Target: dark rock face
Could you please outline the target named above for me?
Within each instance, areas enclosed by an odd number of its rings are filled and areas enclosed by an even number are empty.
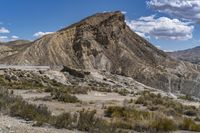
[[[62,72],[67,72],[71,75],[79,78],[85,78],[85,75],[89,75],[90,73],[90,72],[79,70],[73,69],[66,66],[65,65],[61,71]]]
[[[162,90],[175,93],[183,93],[200,97],[200,92],[198,86],[200,86],[200,70],[199,66],[179,61],[173,59],[164,52],[158,49],[132,31],[126,24],[124,15],[119,12],[111,12],[109,13],[98,13],[66,28],[60,30],[53,34],[47,35],[24,46],[12,53],[6,54],[2,54],[0,57],[0,63],[5,64],[32,65],[48,65],[52,66],[63,65],[73,69],[69,70],[83,69],[90,70],[105,70],[115,74],[119,74],[131,77],[144,84]],[[4,49],[13,50],[12,46]],[[1,54],[6,50],[0,50]]]

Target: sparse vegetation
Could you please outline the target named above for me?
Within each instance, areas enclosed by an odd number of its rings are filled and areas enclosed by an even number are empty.
[[[15,103],[10,105],[10,115],[15,117],[19,117],[24,119],[27,120],[36,121],[37,123],[37,125],[42,125],[43,123],[47,123],[49,118],[51,114],[48,110],[48,109],[45,105],[41,105],[37,106],[32,104],[30,104],[22,100],[17,100]]]
[[[51,120],[52,126],[53,124],[56,128],[60,129],[61,128],[71,129],[75,128],[76,125],[75,125],[77,121],[77,116],[76,114],[64,113],[56,117],[55,116],[51,118],[53,119]]]
[[[131,91],[130,93],[127,89],[121,88],[112,88],[112,89],[109,87],[96,87],[92,86],[91,89],[91,90],[101,92],[108,92],[109,93],[114,92],[119,94],[123,96],[125,96],[131,93]]]
[[[183,130],[187,130],[200,132],[200,124],[196,124],[193,120],[189,118],[185,118],[180,126],[181,129]]]
[[[51,94],[52,98],[57,100],[60,101],[68,103],[74,103],[79,102],[78,98],[77,97],[70,94],[69,93],[68,91],[57,89],[55,89],[55,90],[51,92]]]
[[[2,112],[5,112],[9,114],[14,117],[18,117],[22,118],[26,120],[36,121],[38,123],[42,124],[48,122],[48,118],[49,118],[51,114],[47,107],[45,105],[41,105],[37,106],[32,104],[30,104],[25,101],[20,97],[15,96],[11,94],[9,94],[8,90],[2,89],[0,91],[0,108]]]
[[[105,116],[113,119],[113,124],[117,126],[119,128],[125,128],[140,131],[138,132],[145,131],[159,132],[166,131],[173,131],[177,129],[177,126],[174,121],[161,114],[154,113],[147,111],[137,110],[133,108],[135,107],[123,107],[116,106],[112,107],[108,107],[106,111],[105,112]]]
[[[194,101],[194,99],[189,95],[182,95],[184,96],[180,96],[177,98],[190,101]]]
[[[168,118],[166,113],[160,106],[172,109],[179,107],[178,109],[188,109],[189,111],[181,115],[195,116],[197,117],[195,113],[190,111],[198,111],[195,107],[189,106],[191,107],[186,107],[178,103],[172,102],[171,99],[163,98],[162,96],[148,93],[144,93],[136,102],[138,104],[142,104],[148,107],[149,105],[153,104],[158,105],[159,109],[152,109],[153,111],[143,110],[137,109],[133,106],[119,107],[121,106],[111,106],[106,108],[105,113],[105,117],[108,119],[104,119],[96,117],[96,110],[82,110],[78,112],[70,113],[64,113],[57,116],[52,116],[51,113],[45,105],[41,105],[37,106],[29,103],[25,101],[21,98],[13,95],[12,93],[5,89],[1,89],[0,94],[0,107],[1,111],[15,117],[19,117],[28,120],[34,121],[36,122],[35,126],[40,126],[47,123],[57,128],[76,129],[87,132],[105,133],[114,132],[112,133],[118,132],[122,132],[134,130],[140,132],[144,131],[148,131],[153,133],[160,132],[165,132],[174,131],[179,129],[183,130],[200,131],[200,125],[196,123],[193,119],[190,118],[178,117],[178,115],[174,115],[172,118]],[[141,98],[145,96],[148,101],[147,105]],[[59,91],[54,93],[58,96],[56,97],[61,97]],[[69,100],[71,103],[75,99]],[[68,94],[68,92],[62,92],[60,93],[64,93]],[[132,102],[127,102],[132,104],[133,100],[131,100]],[[175,104],[174,108],[171,106]],[[175,121],[175,118],[179,118]]]
[[[126,105],[122,107],[118,106],[111,106],[105,108],[105,118],[97,118],[95,110],[82,110],[78,112],[68,113],[64,113],[57,116],[52,116],[51,113],[45,105],[39,105],[39,106],[31,104],[25,101],[20,97],[15,96],[12,91],[9,91],[9,89],[14,87],[14,89],[19,88],[31,89],[32,88],[40,90],[51,93],[51,96],[45,97],[44,101],[45,100],[50,100],[54,99],[62,102],[71,103],[81,102],[74,94],[86,94],[91,90],[95,91],[106,92],[115,92],[120,94],[124,96],[130,94],[129,90],[123,89],[112,89],[108,87],[99,86],[95,87],[94,86],[86,87],[88,86],[63,85],[57,82],[52,80],[46,81],[49,85],[38,84],[37,87],[33,85],[38,83],[36,82],[31,83],[27,82],[22,82],[16,83],[8,81],[4,77],[0,77],[0,83],[6,89],[1,89],[0,94],[0,109],[1,111],[14,117],[19,117],[28,120],[35,121],[35,126],[40,126],[47,123],[57,128],[77,129],[82,131],[89,132],[104,133],[117,132],[132,131],[132,130],[140,132],[147,131],[154,133],[159,132],[166,132],[178,130],[180,129],[183,130],[200,131],[199,124],[196,122],[200,116],[199,109],[193,106],[186,106],[174,100],[167,97],[164,97],[159,94],[154,94],[147,91],[143,92],[139,98],[136,101],[132,99],[126,101]],[[142,106],[144,109],[135,108],[135,104]],[[186,99],[190,99],[188,96]],[[171,116],[170,118],[166,116]]]
[[[125,96],[129,94],[130,92],[129,91],[125,89],[123,89],[117,90],[119,89],[115,90],[115,92],[123,96]]]
[[[84,86],[80,86],[66,85],[61,85],[63,86],[53,87],[49,87],[44,90],[46,92],[53,92],[57,90],[64,92],[66,92],[72,94],[87,94],[88,92],[89,90],[90,92],[90,87]]]
[[[83,110],[74,114],[68,113],[64,113],[60,115],[56,116],[52,116],[51,113],[45,105],[41,105],[37,106],[29,103],[25,101],[20,97],[15,96],[9,93],[9,91],[5,89],[0,89],[0,107],[1,111],[14,117],[19,117],[25,119],[25,120],[34,121],[36,122],[35,126],[40,126],[44,124],[45,123],[47,123],[58,128],[74,129],[78,129],[82,131],[94,132],[101,133],[112,132],[112,128],[105,120],[95,117],[96,111],[92,110],[93,111],[87,110]]]
[[[138,132],[148,131],[153,133],[158,132],[167,132],[177,130],[182,130],[199,131],[199,129],[200,125],[194,120],[198,120],[199,113],[199,109],[193,106],[187,106],[167,97],[164,97],[159,94],[154,94],[147,91],[146,91],[141,94],[141,95],[135,102],[136,104],[140,104],[142,106],[147,109],[143,109],[135,108],[135,106],[130,103],[127,105],[123,107],[117,106],[112,106],[108,107],[105,111],[105,117],[107,117],[111,118],[113,124],[118,128],[133,130],[140,131]]]
[[[147,107],[149,110],[154,111],[158,110],[163,112],[168,115],[171,114],[173,116],[182,115],[193,116],[197,116],[199,113],[198,109],[196,107],[192,106],[187,106],[175,101],[176,100],[171,99],[167,97],[163,97],[159,94],[155,94],[148,92],[144,92],[136,101],[135,103],[138,104],[140,104]]]
[[[162,116],[157,118],[153,120],[152,119],[152,123],[151,121],[149,126],[150,128],[150,129],[156,132],[160,132],[164,131],[165,132],[174,131],[178,129],[178,128],[174,120],[170,119],[165,116]]]

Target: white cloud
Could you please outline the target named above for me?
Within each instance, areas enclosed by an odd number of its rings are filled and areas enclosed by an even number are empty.
[[[40,31],[36,33],[32,36],[37,37],[41,37],[48,34],[52,34],[54,32],[42,32]]]
[[[6,36],[0,36],[0,42],[3,42],[7,41],[8,37]]]
[[[161,46],[157,45],[154,45],[159,49],[161,49]]]
[[[140,32],[135,32],[135,33],[144,38],[149,39],[150,39],[150,36],[148,36],[144,33]]]
[[[0,36],[0,42],[6,42],[18,40],[20,38],[17,36],[10,36],[12,37],[4,36]]]
[[[16,36],[11,36],[12,39],[18,39],[20,37]]]
[[[174,52],[174,50],[162,50],[165,52]]]
[[[17,36],[11,36],[11,40],[16,40],[20,38]]]
[[[121,11],[122,14],[127,14],[127,12],[125,11]]]
[[[0,28],[0,33],[9,33],[11,32],[7,29],[3,27]]]
[[[137,20],[126,21],[127,25],[129,25],[130,28],[137,33],[138,33],[142,36],[148,37],[151,36],[155,37],[157,39],[164,38],[162,39],[180,40],[188,40],[192,38],[192,33],[194,28],[195,27],[185,22],[183,22],[177,19],[172,19],[165,17],[156,18],[155,15],[151,15],[153,16],[141,17]]]
[[[182,19],[185,19],[200,23],[200,0],[151,0],[147,2],[147,4],[148,6],[161,12],[167,13],[174,16],[178,17]]]

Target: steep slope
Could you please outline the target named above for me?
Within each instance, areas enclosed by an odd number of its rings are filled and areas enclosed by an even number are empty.
[[[200,46],[190,49],[179,51],[171,52],[168,54],[174,58],[179,59],[181,60],[190,62],[196,64],[200,64]]]
[[[124,16],[119,12],[115,12],[111,13],[107,13],[97,14],[93,16],[89,17],[85,19],[80,22],[70,26],[55,33],[41,38],[31,43],[29,47],[22,52],[12,56],[15,57],[5,61],[5,63],[10,64],[28,64],[57,65],[66,65],[74,67],[101,69],[108,69],[113,70],[114,66],[117,71],[123,64],[125,68],[130,64],[140,64],[144,63],[155,66],[165,62],[167,55],[163,52],[157,49],[146,41],[131,31],[124,21]],[[115,63],[115,65],[111,64]],[[126,63],[131,62],[128,64]]]
[[[47,35],[32,42],[27,45],[23,45],[19,47],[20,49],[14,53],[0,57],[0,63],[5,64],[30,65],[48,65],[52,66],[57,65],[64,65],[73,68],[92,70],[105,70],[114,74],[119,74],[131,77],[140,82],[152,87],[174,93],[182,93],[200,97],[200,93],[199,89],[200,85],[200,70],[199,66],[175,60],[162,51],[158,49],[132,31],[126,24],[124,15],[120,12],[111,12],[109,13],[99,13],[89,17],[79,22],[52,34]]]

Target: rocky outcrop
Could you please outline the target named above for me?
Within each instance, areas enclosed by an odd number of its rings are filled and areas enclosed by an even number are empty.
[[[85,78],[85,75],[89,75],[90,73],[90,72],[79,70],[75,70],[77,69],[70,68],[66,66],[64,66],[64,68],[60,71],[63,72],[67,72],[71,75],[79,78]]]
[[[126,24],[124,15],[120,12],[116,12],[102,13],[98,13],[85,19],[66,28],[60,30],[52,34],[47,35],[32,42],[28,43],[28,45],[20,45],[17,49],[13,47],[6,47],[7,51],[14,50],[14,52],[3,54],[4,50],[1,52],[0,63],[5,64],[28,65],[43,65],[58,66],[63,65],[73,69],[69,70],[77,70],[84,69],[88,71],[97,70],[104,70],[114,74],[132,77],[134,79],[146,85],[169,92],[178,93],[183,93],[200,97],[200,93],[199,89],[200,83],[200,71],[199,66],[179,61],[173,59],[164,52],[158,49],[141,37],[132,31]]]

